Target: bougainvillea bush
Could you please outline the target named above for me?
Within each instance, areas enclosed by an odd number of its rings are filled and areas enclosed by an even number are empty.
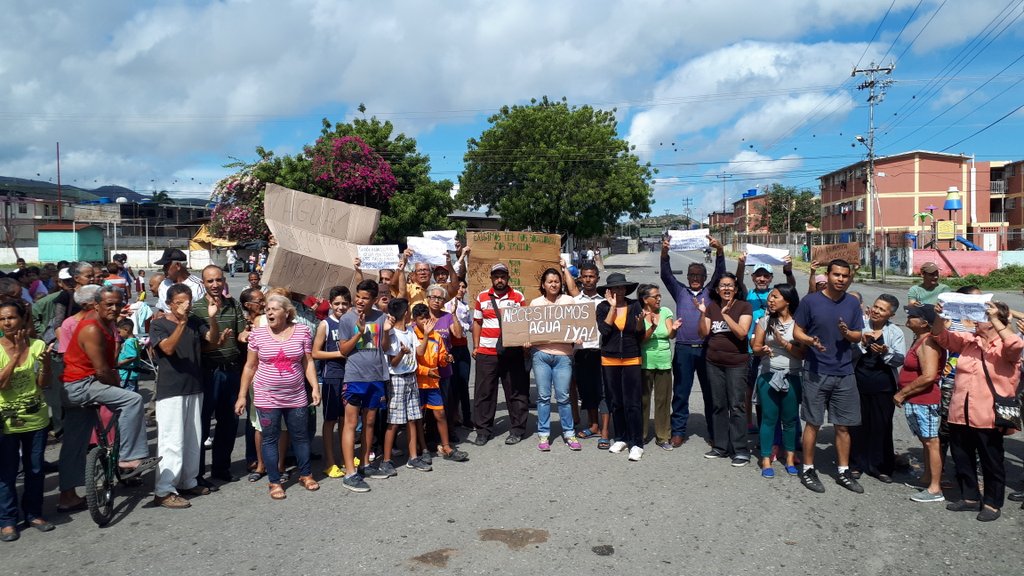
[[[359,137],[353,136],[323,136],[311,147],[307,147],[305,154],[311,161],[311,170],[314,181],[335,199],[365,205],[375,205],[387,202],[397,189],[398,183],[389,164],[378,153]]]
[[[218,182],[211,197],[216,204],[211,213],[210,231],[214,235],[236,241],[245,242],[265,237],[268,231],[264,218],[264,196],[265,184],[246,170],[229,176]]]

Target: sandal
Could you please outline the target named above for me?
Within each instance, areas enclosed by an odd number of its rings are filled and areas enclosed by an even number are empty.
[[[600,438],[597,445],[598,449],[605,450],[609,449],[611,444],[609,439],[607,438]]]
[[[286,494],[284,489],[282,485],[277,483],[269,483],[269,489],[270,497],[275,500],[282,500],[286,498]]]
[[[259,471],[253,470],[247,477],[248,482],[252,483],[257,482],[266,475],[266,471]]]
[[[588,439],[592,437],[598,436],[599,433],[592,431],[589,427],[577,433],[576,436],[579,440],[583,440]]]
[[[314,491],[319,490],[320,486],[317,481],[315,481],[311,475],[309,476],[299,476],[298,483],[302,485],[306,490],[310,491]]]

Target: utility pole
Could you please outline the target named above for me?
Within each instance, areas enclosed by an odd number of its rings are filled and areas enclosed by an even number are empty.
[[[691,207],[693,203],[692,198],[683,198],[682,202],[684,214],[686,215],[687,229],[691,228],[692,223],[691,214]]]
[[[867,240],[872,279],[876,278],[875,238],[876,234],[876,227],[880,227],[881,210],[875,185],[875,169],[874,140],[875,136],[874,115],[874,107],[884,100],[886,91],[895,81],[889,77],[895,68],[893,63],[886,67],[879,67],[873,61],[868,68],[860,69],[854,68],[850,76],[865,75],[865,80],[857,86],[858,90],[869,90],[869,95],[867,101],[869,105],[869,128],[867,141],[858,135],[857,140],[866,146],[868,151],[868,176],[867,180],[868,194],[867,229],[869,233]],[[885,280],[885,260],[882,264],[882,279]],[[886,244],[883,240],[883,253],[881,257],[885,258],[885,250]],[[878,79],[879,74],[885,74],[884,78]]]
[[[732,175],[723,173],[724,174],[716,175],[716,178],[722,179],[722,212],[723,218],[726,211],[726,180],[733,177]],[[720,241],[724,244],[725,240],[724,227],[723,225],[720,235]],[[735,223],[734,225],[734,231],[735,229]]]

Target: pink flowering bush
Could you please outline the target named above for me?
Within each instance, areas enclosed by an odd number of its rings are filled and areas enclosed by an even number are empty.
[[[306,147],[305,154],[310,160],[312,176],[316,184],[326,190],[336,199],[366,205],[377,205],[385,203],[396,191],[398,184],[389,164],[373,149],[357,136],[336,137],[332,136],[322,136],[313,147]]]
[[[210,230],[213,235],[236,241],[245,242],[265,237],[268,231],[264,218],[264,197],[265,183],[246,171],[228,176],[218,182],[211,196],[216,205],[211,214]]]

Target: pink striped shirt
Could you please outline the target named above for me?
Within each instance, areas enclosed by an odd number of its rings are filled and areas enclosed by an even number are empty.
[[[255,406],[261,408],[293,408],[304,407],[308,405],[305,387],[305,375],[302,363],[303,355],[311,353],[312,336],[309,328],[302,324],[295,324],[290,338],[284,341],[276,340],[266,325],[255,328],[249,336],[248,349],[258,354],[259,362],[252,382]]]

